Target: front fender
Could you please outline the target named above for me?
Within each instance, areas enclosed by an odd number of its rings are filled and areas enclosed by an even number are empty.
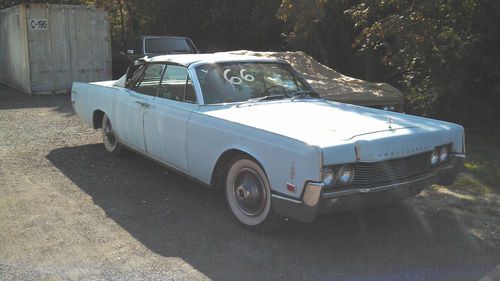
[[[305,182],[309,180],[319,180],[321,168],[321,151],[318,147],[309,145],[287,137],[214,117],[195,112],[191,117],[188,131],[187,146],[189,173],[196,178],[208,184],[211,180],[212,173],[220,156],[228,150],[238,150],[249,154],[261,164],[268,177],[271,187],[274,191],[295,198],[300,198]],[[295,190],[287,190],[287,184],[295,185]]]

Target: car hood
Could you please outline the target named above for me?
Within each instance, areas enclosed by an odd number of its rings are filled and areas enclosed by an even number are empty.
[[[219,118],[279,134],[305,142],[312,145],[329,146],[333,143],[349,141],[356,137],[378,132],[393,131],[408,128],[423,128],[429,130],[436,129],[445,122],[397,113],[330,101],[320,100],[283,100],[279,101],[266,101],[228,106],[209,106],[204,110],[206,114]]]

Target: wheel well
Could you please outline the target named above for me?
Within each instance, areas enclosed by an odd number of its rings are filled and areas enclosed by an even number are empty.
[[[244,157],[248,158],[254,161],[264,170],[260,162],[251,155],[243,151],[236,149],[231,149],[224,152],[218,159],[213,170],[211,178],[211,182],[210,186],[215,189],[219,189],[224,187],[224,182],[228,166],[231,160],[237,156]]]
[[[102,127],[102,121],[105,113],[104,112],[100,110],[95,110],[93,114],[93,125],[94,129],[97,129]]]

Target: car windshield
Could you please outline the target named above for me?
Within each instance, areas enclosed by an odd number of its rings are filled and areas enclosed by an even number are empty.
[[[193,53],[194,51],[187,39],[181,38],[150,38],[145,40],[145,53],[155,53],[159,54],[178,53]]]
[[[280,98],[288,98],[300,93],[312,91],[309,85],[287,65],[283,63],[251,62],[233,62],[229,63],[209,64],[197,66],[196,71],[201,87],[205,104],[210,104],[227,103]]]

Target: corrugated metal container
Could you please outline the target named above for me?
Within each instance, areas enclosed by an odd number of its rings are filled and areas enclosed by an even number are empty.
[[[73,5],[37,4],[23,4],[0,11],[0,81],[32,94],[68,93],[73,81],[86,82],[108,80],[112,78],[110,29],[107,10]]]

